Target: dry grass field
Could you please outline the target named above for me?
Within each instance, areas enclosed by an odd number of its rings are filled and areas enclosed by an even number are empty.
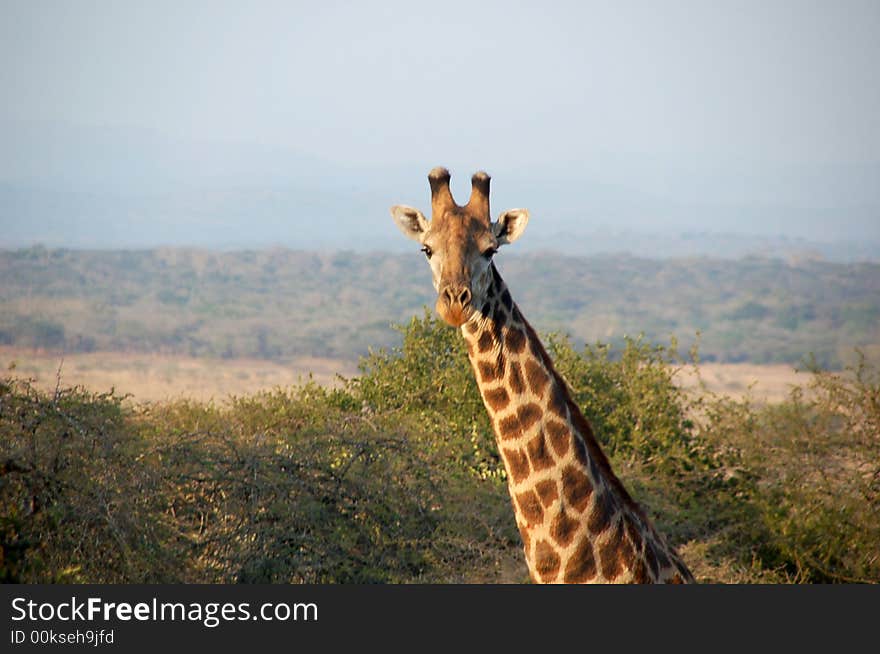
[[[748,394],[755,401],[762,403],[774,403],[783,401],[787,398],[793,385],[805,385],[811,376],[808,372],[798,372],[793,366],[786,364],[717,363],[699,363],[699,377],[709,391],[739,399]],[[694,388],[700,383],[692,368],[683,368],[677,375],[678,380],[684,388]]]
[[[176,355],[106,352],[64,354],[0,346],[0,370],[12,370],[13,376],[35,380],[38,387],[52,391],[58,383],[59,373],[62,386],[82,386],[94,392],[104,392],[114,389],[117,394],[128,394],[133,402],[154,402],[183,397],[201,401],[220,401],[230,395],[247,395],[260,390],[293,385],[311,379],[322,385],[333,385],[339,381],[338,374],[348,378],[357,374],[356,362],[314,357],[301,357],[286,363],[250,358],[225,359],[199,358]],[[700,377],[710,391],[739,398],[748,392],[755,401],[772,403],[785,399],[792,384],[807,382],[808,375],[786,364],[761,365],[745,363],[740,364],[704,363],[699,366]],[[692,368],[682,368],[676,377],[685,388],[693,388],[699,383]]]
[[[53,390],[60,380],[62,386],[82,386],[94,392],[106,392],[113,388],[117,394],[130,395],[133,402],[154,402],[183,397],[200,401],[222,400],[230,395],[248,395],[260,390],[293,385],[311,379],[322,385],[332,385],[338,381],[338,375],[351,376],[357,372],[356,365],[350,362],[312,357],[297,358],[286,364],[258,359],[220,359],[198,358],[175,355],[105,352],[65,354],[0,347],[0,368],[16,377],[34,380],[39,388]]]

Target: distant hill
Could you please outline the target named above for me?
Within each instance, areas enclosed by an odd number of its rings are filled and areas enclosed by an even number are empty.
[[[138,249],[166,246],[223,249],[263,248],[381,250],[404,251],[408,244],[399,237],[388,215],[389,206],[400,202],[428,208],[427,170],[440,163],[452,168],[454,194],[467,197],[471,164],[434,160],[391,166],[326,161],[287,148],[245,143],[205,142],[143,129],[0,121],[0,248],[18,248],[41,244],[51,247]],[[528,237],[516,246],[519,252],[556,251],[575,256],[626,252],[645,257],[707,256],[733,259],[748,255],[789,257],[813,253],[831,261],[880,260],[880,163],[796,166],[698,161],[674,168],[669,162],[636,156],[609,156],[593,162],[533,168],[516,161],[493,170],[493,212],[516,206],[532,210]]]
[[[290,251],[283,249],[223,252],[181,249],[110,251],[56,250],[36,247],[0,252],[0,344],[79,351],[99,350],[178,353],[197,356],[228,357],[252,356],[280,360],[304,355],[353,359],[374,348],[396,345],[399,335],[393,328],[434,303],[428,270],[419,254]],[[787,260],[754,257],[737,260],[701,258],[649,259],[630,256],[573,257],[555,254],[501,254],[496,262],[526,316],[538,330],[567,333],[577,342],[621,343],[625,336],[643,335],[654,342],[667,343],[674,335],[685,352],[700,331],[700,350],[703,360],[798,363],[811,353],[825,366],[837,367],[852,359],[854,346],[880,359],[880,263],[839,264],[808,258]]]

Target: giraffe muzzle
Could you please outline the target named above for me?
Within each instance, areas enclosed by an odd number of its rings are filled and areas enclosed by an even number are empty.
[[[436,310],[443,320],[453,327],[459,327],[466,322],[470,315],[471,309],[472,292],[468,286],[464,284],[449,284],[442,288],[439,294],[436,306]]]

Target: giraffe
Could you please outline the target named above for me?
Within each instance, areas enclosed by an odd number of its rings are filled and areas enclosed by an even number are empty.
[[[437,296],[436,309],[442,320],[461,330],[481,396],[490,418],[507,474],[508,488],[530,576],[535,583],[694,583],[693,576],[615,475],[590,426],[574,401],[537,335],[514,302],[492,259],[498,248],[519,239],[530,217],[526,209],[505,210],[493,224],[489,210],[490,176],[481,170],[472,176],[472,192],[467,205],[458,206],[451,195],[449,171],[438,166],[427,175],[432,194],[430,222],[418,209],[400,205],[391,208],[392,218],[406,236],[420,243],[430,266]]]

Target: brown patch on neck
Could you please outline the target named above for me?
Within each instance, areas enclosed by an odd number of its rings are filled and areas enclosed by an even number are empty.
[[[498,387],[484,392],[484,399],[494,412],[502,411],[509,403],[510,399],[506,390],[502,387]]]
[[[562,547],[567,547],[573,539],[579,525],[577,520],[567,515],[564,510],[560,510],[550,525],[550,532],[553,539]]]
[[[533,471],[538,471],[552,467],[556,463],[548,451],[544,433],[540,432],[528,442],[526,447]]]
[[[549,507],[558,497],[558,492],[556,480],[551,479],[546,479],[536,484],[535,489],[539,496],[544,507]]]
[[[527,455],[523,450],[513,449],[502,449],[501,453],[507,465],[511,478],[515,484],[527,479],[530,474],[530,469]]]
[[[576,432],[574,438],[581,438],[586,448],[587,453],[600,475],[623,503],[631,510],[648,522],[640,506],[633,499],[613,471],[606,456],[595,439],[590,425],[570,396],[566,384],[555,369],[551,360],[536,333],[529,323],[523,318],[524,330],[530,346],[537,356],[544,364],[551,379],[552,388],[551,405],[565,406],[568,410],[569,418]]]
[[[623,537],[624,530],[621,523],[617,522],[613,528],[609,536],[599,548],[599,556],[601,563],[603,575],[609,580],[613,580],[623,571],[625,562],[624,559],[628,558],[631,564],[632,554],[632,550],[630,546]],[[625,548],[629,550],[628,554],[625,550]]]
[[[523,433],[527,431],[541,419],[542,413],[540,406],[534,403],[528,403],[528,404],[521,406],[517,409],[517,417],[520,423],[520,428]]]
[[[584,536],[581,540],[576,550],[568,561],[564,573],[564,581],[567,583],[583,583],[588,582],[595,578],[597,572],[592,543],[589,537]]]
[[[554,581],[558,575],[561,565],[561,559],[552,546],[547,542],[542,540],[537,543],[535,549],[535,570],[542,582],[547,583]]]
[[[512,352],[518,354],[524,351],[526,342],[526,336],[524,332],[517,328],[512,328],[507,330],[505,343],[508,349]]]
[[[524,392],[525,388],[521,371],[520,364],[515,361],[511,361],[509,369],[509,376],[507,381],[511,391],[512,392],[518,395]]]
[[[534,491],[530,490],[516,495],[516,501],[520,514],[529,526],[541,524],[543,520],[544,512],[543,507],[537,494]]]
[[[588,477],[582,470],[577,467],[569,464],[562,472],[561,478],[564,497],[565,497],[569,505],[579,512],[583,512],[589,504],[593,491],[593,485]]]
[[[484,330],[478,339],[477,348],[481,354],[492,350],[495,342],[492,335],[489,330]]]
[[[594,535],[598,535],[607,529],[614,514],[614,507],[607,493],[603,492],[597,494],[593,504],[593,507],[589,515],[587,526],[590,532]]]
[[[526,377],[529,383],[530,390],[539,398],[543,398],[544,391],[549,383],[550,379],[543,367],[530,358],[525,364]]]
[[[569,449],[572,437],[566,425],[556,420],[547,420],[545,423],[547,432],[554,450],[559,457],[565,456]]]
[[[499,352],[498,356],[493,360],[481,360],[476,363],[480,374],[480,378],[483,383],[488,383],[496,381],[504,377],[505,371],[505,359],[503,354]]]

